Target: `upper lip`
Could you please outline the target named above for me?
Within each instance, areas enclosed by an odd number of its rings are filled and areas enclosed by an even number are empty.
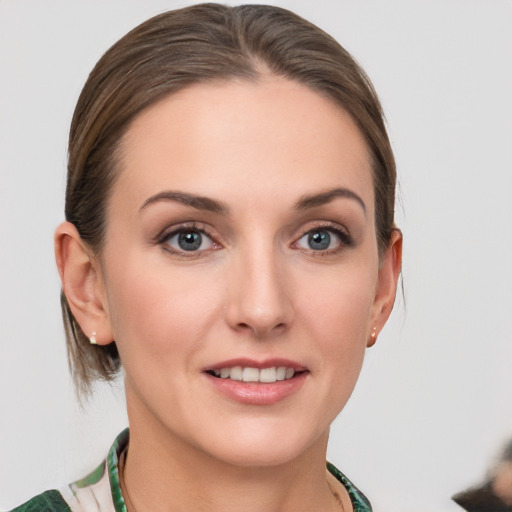
[[[204,368],[204,371],[219,370],[223,368],[230,368],[238,366],[246,368],[248,367],[253,368],[262,369],[276,367],[280,367],[293,368],[297,372],[301,372],[308,369],[304,366],[292,360],[281,358],[270,358],[262,360],[256,360],[243,357],[245,358],[236,358],[223,361]]]

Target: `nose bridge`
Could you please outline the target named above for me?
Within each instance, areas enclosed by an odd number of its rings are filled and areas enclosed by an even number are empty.
[[[248,243],[239,251],[237,257],[236,268],[231,277],[230,287],[232,292],[228,312],[228,319],[233,328],[251,330],[256,336],[261,337],[269,334],[276,330],[283,330],[291,321],[293,314],[292,306],[287,287],[286,271],[282,255],[277,249],[273,241],[259,238]]]

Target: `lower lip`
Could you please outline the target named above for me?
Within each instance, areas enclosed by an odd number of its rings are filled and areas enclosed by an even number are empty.
[[[248,382],[232,380],[228,378],[224,379],[215,377],[209,374],[204,374],[215,389],[229,398],[240,403],[252,405],[271,405],[281,401],[298,391],[303,385],[309,372],[303,372],[289,379],[272,383],[266,383]]]

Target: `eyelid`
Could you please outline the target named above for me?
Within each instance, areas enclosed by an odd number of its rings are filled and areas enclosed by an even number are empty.
[[[355,242],[353,237],[346,227],[336,222],[328,221],[316,221],[318,222],[307,223],[306,227],[302,227],[299,235],[295,237],[292,246],[297,244],[302,238],[312,232],[324,230],[332,232],[339,238],[340,242],[339,246],[332,249],[319,250],[299,248],[299,250],[312,253],[319,256],[333,254],[353,246]]]
[[[169,226],[160,231],[154,239],[154,243],[161,246],[166,251],[174,255],[189,259],[197,258],[202,256],[206,253],[217,250],[223,246],[217,241],[218,237],[212,234],[211,230],[205,223],[194,221],[187,221],[175,225]],[[171,238],[184,231],[196,231],[209,238],[215,247],[201,250],[186,252],[188,251],[176,249],[165,243]]]

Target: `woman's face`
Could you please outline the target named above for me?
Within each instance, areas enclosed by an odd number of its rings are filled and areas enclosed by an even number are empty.
[[[194,85],[157,103],[138,116],[123,139],[119,176],[108,206],[106,244],[101,258],[102,300],[123,361],[130,422],[149,433],[164,432],[169,442],[176,442],[227,462],[244,465],[271,465],[289,461],[314,446],[325,446],[329,426],[349,398],[361,368],[365,347],[375,324],[380,330],[389,313],[383,313],[374,217],[374,197],[368,152],[361,134],[347,114],[329,100],[293,81],[266,75],[258,83],[236,82]]]

